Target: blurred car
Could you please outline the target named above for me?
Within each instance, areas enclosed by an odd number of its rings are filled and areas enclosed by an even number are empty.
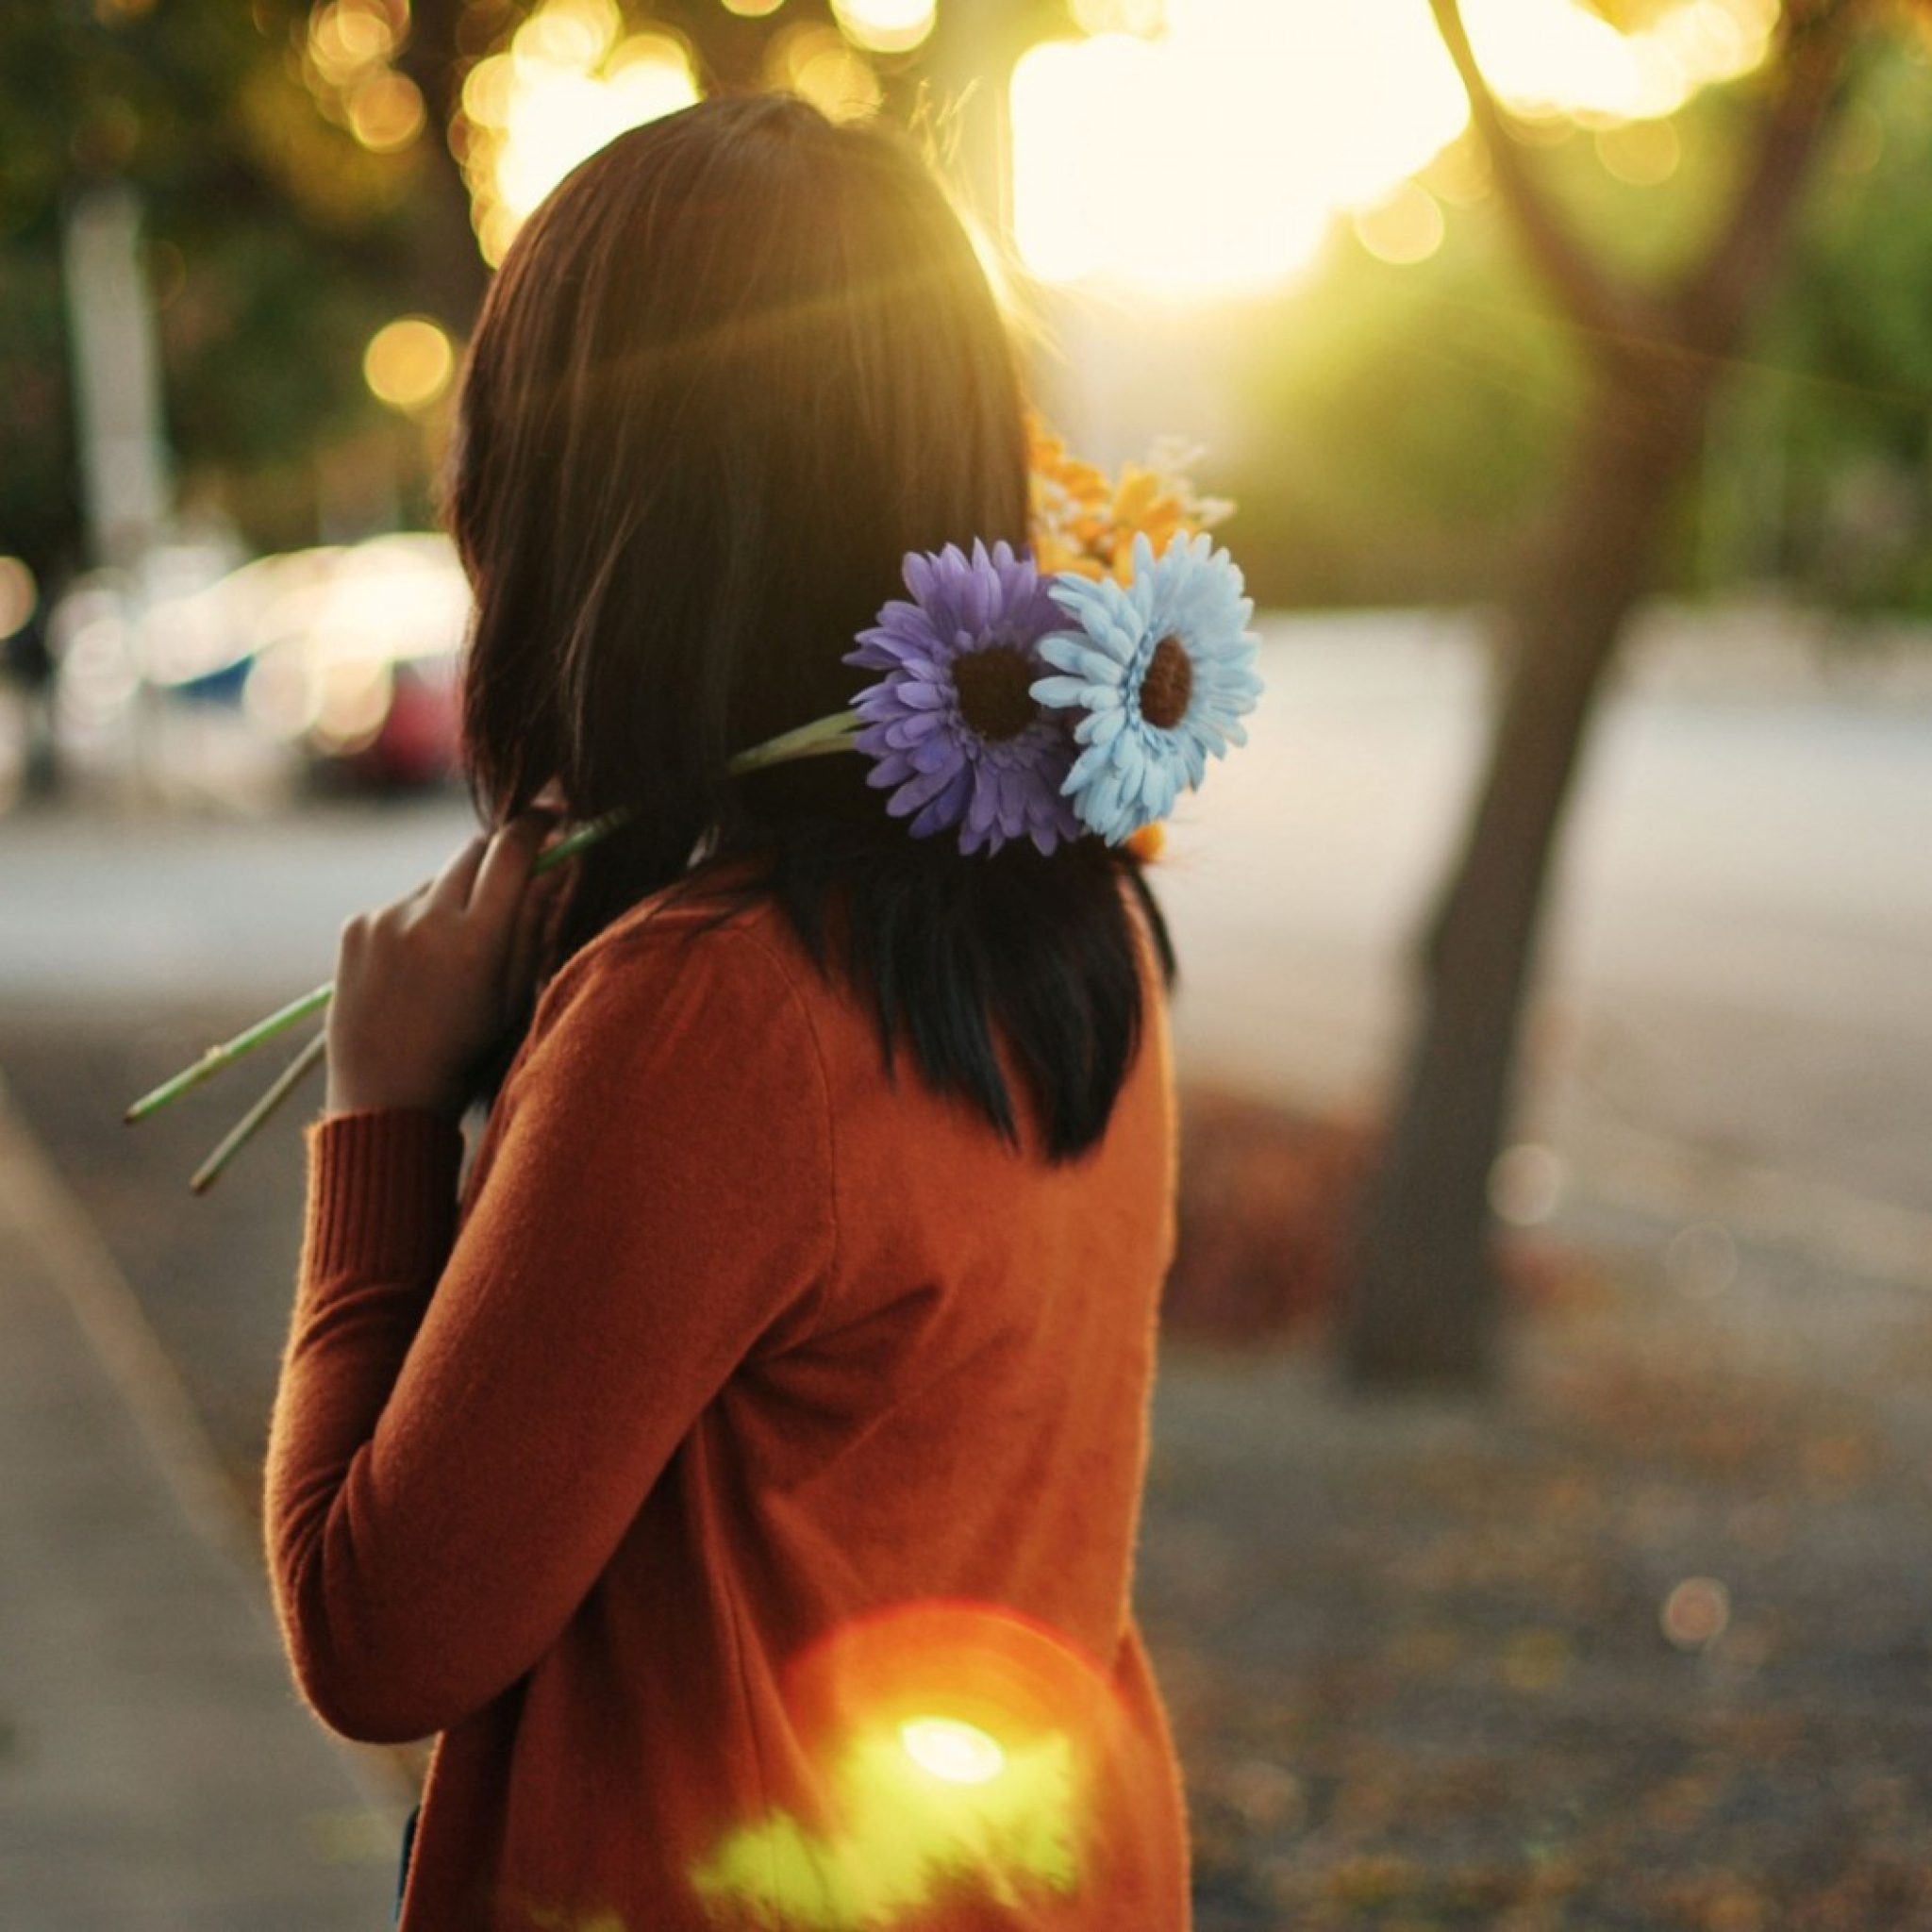
[[[323,781],[393,790],[446,783],[461,763],[457,668],[470,610],[469,588],[449,541],[433,533],[398,533],[359,542],[262,557],[190,593],[157,600],[142,617],[140,655],[145,685],[184,703],[235,703],[261,731],[292,748]]]

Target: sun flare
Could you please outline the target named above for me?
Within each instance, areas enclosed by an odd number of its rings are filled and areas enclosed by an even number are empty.
[[[1423,0],[1168,0],[1158,34],[1107,31],[1037,46],[1020,61],[1012,83],[1016,240],[1032,272],[1055,283],[1099,276],[1182,297],[1278,284],[1306,267],[1339,217],[1356,216],[1366,244],[1394,260],[1419,260],[1440,243],[1443,224],[1424,190],[1403,185],[1466,127],[1467,103]],[[1623,34],[1574,0],[1465,0],[1471,41],[1500,95],[1525,117],[1571,116],[1601,127],[1669,116],[1697,89],[1747,71],[1765,58],[1776,0],[1687,0],[1640,33]]]

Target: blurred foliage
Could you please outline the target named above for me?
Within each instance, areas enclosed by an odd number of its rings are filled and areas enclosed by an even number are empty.
[[[0,467],[0,542],[53,575],[83,561],[59,263],[62,211],[94,182],[126,181],[143,197],[148,272],[156,294],[168,423],[184,501],[225,512],[257,545],[312,541],[316,525],[313,453],[319,442],[386,431],[360,378],[359,353],[370,333],[395,312],[416,231],[412,196],[423,164],[417,152],[376,157],[322,117],[294,57],[308,11],[297,0],[170,0],[164,5],[31,0],[0,10],[0,393],[7,395],[8,461]]]
[[[1577,388],[1557,319],[1520,267],[1502,224],[1472,211],[1451,210],[1444,245],[1429,263],[1399,266],[1374,259],[1350,237],[1340,239],[1319,282],[1275,310],[1275,324],[1242,381],[1253,401],[1246,461],[1223,482],[1240,504],[1241,550],[1254,591],[1265,604],[1395,604],[1479,597],[1493,590],[1528,505],[1553,461]]]
[[[1761,358],[1739,384],[1724,426],[1724,461],[1712,467],[1727,495],[1716,499],[1712,575],[1757,575],[1792,579],[1836,608],[1932,609],[1932,208],[1924,185],[1932,177],[1932,56],[1920,41],[1870,51],[1858,91],[1813,203],[1794,282],[1766,327]]]
[[[1241,503],[1241,553],[1262,601],[1317,605],[1463,600],[1492,595],[1550,487],[1579,395],[1566,321],[1551,308],[1463,145],[1420,177],[1442,200],[1446,237],[1428,261],[1402,266],[1378,260],[1344,231],[1313,281],[1273,304],[1247,339],[1245,465],[1221,480]],[[1874,35],[1860,56],[1850,103],[1810,192],[1792,267],[1723,399],[1701,476],[1679,507],[1671,549],[1668,588],[1683,595],[1779,585],[1794,596],[1837,608],[1932,613],[1932,58],[1922,36]],[[1701,94],[1674,119],[1678,162],[1664,181],[1644,187],[1616,176],[1616,136],[1565,125],[1544,129],[1543,173],[1602,257],[1661,286],[1697,254],[1736,178],[1755,81]]]
[[[0,542],[46,574],[82,561],[59,266],[61,211],[92,181],[126,180],[142,193],[167,391],[167,429],[186,504],[216,507],[258,548],[312,542],[330,522],[329,474],[365,499],[397,477],[406,517],[427,512],[421,440],[371,399],[359,373],[362,345],[395,313],[426,309],[463,333],[478,272],[453,166],[437,126],[391,155],[362,148],[303,77],[308,0],[26,0],[0,9],[0,385],[8,461],[0,467]],[[1489,595],[1548,489],[1578,400],[1573,344],[1521,258],[1467,139],[1421,177],[1447,218],[1443,246],[1421,264],[1391,265],[1342,230],[1316,276],[1225,327],[1230,378],[1251,428],[1245,469],[1218,478],[1241,499],[1241,548],[1264,600],[1321,604],[1456,600]],[[1813,192],[1793,274],[1722,404],[1701,485],[1684,504],[1673,553],[1674,588],[1709,591],[1774,580],[1834,605],[1932,610],[1932,220],[1921,186],[1932,156],[1932,71],[1922,37],[1874,38],[1857,75],[1856,96]],[[1544,124],[1539,160],[1592,246],[1617,266],[1660,277],[1694,257],[1735,180],[1756,84],[1707,92],[1642,139],[1675,148],[1664,180],[1638,186],[1619,132]],[[1014,47],[1072,28],[1066,0],[949,0],[927,47],[882,66],[891,110],[916,115],[928,80],[949,89],[982,66],[993,35]],[[830,16],[826,0],[792,0],[778,17],[741,18],[712,0],[627,0],[625,15],[683,32],[710,85],[750,85],[775,28]],[[438,114],[451,110],[463,64],[506,41],[527,0],[415,0],[413,38],[397,58]],[[1637,25],[1666,0],[1596,0],[1605,16]]]
[[[374,154],[358,143],[302,58],[311,12],[308,0],[11,0],[0,8],[0,551],[17,552],[53,581],[85,562],[60,267],[62,214],[92,183],[126,182],[142,196],[166,394],[166,430],[184,508],[213,510],[258,549],[311,543],[331,522],[331,474],[358,499],[420,523],[430,510],[424,440],[375,404],[361,379],[360,356],[374,331],[402,311],[428,312],[463,336],[484,278],[458,178],[443,137],[467,63],[506,42],[534,0],[415,0],[395,62],[429,105],[431,125],[398,152]],[[891,108],[916,118],[930,72],[965,77],[995,37],[1016,48],[1071,25],[1064,0],[956,0],[921,53],[877,62]],[[791,0],[778,18],[741,18],[713,0],[626,0],[625,15],[684,35],[709,87],[756,85],[774,32],[832,18],[828,0]]]

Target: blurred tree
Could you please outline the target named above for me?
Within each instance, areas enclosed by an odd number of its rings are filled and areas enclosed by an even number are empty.
[[[1484,781],[1464,845],[1426,932],[1416,1037],[1383,1161],[1366,1206],[1345,1329],[1346,1365],[1358,1384],[1484,1383],[1496,1368],[1497,1299],[1488,1181],[1510,1115],[1519,1031],[1554,842],[1594,702],[1626,615],[1653,582],[1669,508],[1700,453],[1723,379],[1767,300],[1857,34],[1877,15],[1877,0],[1787,0],[1763,83],[1756,137],[1726,209],[1689,269],[1641,280],[1584,245],[1474,58],[1457,0],[1430,0],[1521,246],[1570,321],[1582,370],[1582,403],[1547,523],[1500,602],[1501,695]]]
[[[1556,319],[1525,282],[1498,225],[1485,208],[1454,210],[1440,252],[1424,263],[1388,264],[1342,237],[1314,291],[1268,303],[1253,319],[1239,391],[1254,401],[1247,450],[1225,482],[1241,508],[1241,549],[1250,590],[1265,607],[1395,606],[1474,602],[1486,597],[1511,558],[1524,510],[1550,472],[1555,449],[1576,409],[1577,374]]]
[[[1245,458],[1223,481],[1241,506],[1241,543],[1251,587],[1265,605],[1325,606],[1482,602],[1519,560],[1524,528],[1545,502],[1583,401],[1582,369],[1565,310],[1523,255],[1468,135],[1418,177],[1445,206],[1442,245],[1419,263],[1380,260],[1343,228],[1316,282],[1259,305],[1243,320],[1238,391],[1252,402]],[[1848,613],[1932,613],[1932,208],[1923,192],[1932,158],[1932,34],[1862,35],[1848,71],[1845,105],[1820,151],[1785,269],[1717,395],[1700,472],[1667,510],[1651,588],[1683,597],[1764,592]],[[1662,281],[1704,242],[1732,189],[1760,89],[1752,81],[1703,90],[1668,123],[1677,163],[1663,180],[1619,179],[1603,159],[1616,134],[1555,121],[1538,125],[1537,172],[1594,254],[1633,278]],[[1860,633],[1847,624],[1832,641],[1848,647]]]
[[[94,184],[127,183],[144,203],[149,278],[159,313],[168,431],[187,493],[229,512],[258,542],[312,541],[316,510],[312,454],[319,441],[368,432],[379,420],[359,375],[362,344],[400,308],[426,308],[461,326],[460,304],[425,276],[424,145],[410,138],[378,150],[358,135],[304,67],[308,11],[302,0],[38,0],[0,10],[0,393],[6,394],[8,463],[0,466],[0,540],[53,576],[82,563],[59,263],[60,225],[72,201]]]
[[[43,578],[57,579],[83,559],[58,255],[63,210],[92,183],[126,182],[142,197],[161,341],[168,431],[186,493],[226,511],[257,547],[313,541],[327,515],[316,452],[340,447],[354,476],[396,469],[399,428],[371,398],[360,375],[362,346],[399,311],[426,312],[463,337],[487,282],[461,167],[463,79],[480,57],[505,47],[538,0],[26,0],[0,8],[0,393],[7,463],[0,465],[0,550],[18,550]],[[1064,0],[945,0],[930,39],[904,54],[868,56],[891,116],[924,120],[940,143],[954,142],[991,205],[988,154],[1004,90],[998,75],[1029,41],[1068,25]],[[707,92],[770,84],[773,51],[786,34],[834,27],[830,0],[790,0],[780,13],[751,18],[712,0],[625,0],[626,25],[663,27],[684,37]],[[963,113],[931,108],[927,91],[971,97]]]
[[[1773,579],[1837,610],[1932,610],[1932,235],[1924,185],[1932,173],[1932,41],[1916,34],[1870,40],[1858,48],[1852,103],[1833,143],[1815,205],[1799,239],[1793,274],[1768,321],[1756,366],[1736,386],[1718,425],[1704,575]]]

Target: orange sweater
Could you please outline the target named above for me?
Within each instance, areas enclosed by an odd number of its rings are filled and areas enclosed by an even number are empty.
[[[279,1614],[299,1683],[322,1720],[351,1738],[391,1741],[437,1734],[401,1922],[408,1932],[1176,1932],[1188,1924],[1185,1836],[1174,1757],[1129,1603],[1158,1290],[1171,1249],[1173,1119],[1163,1019],[1150,974],[1147,1038],[1102,1144],[1069,1167],[1009,1147],[966,1105],[934,1094],[907,1064],[889,1081],[866,1010],[814,971],[779,912],[764,904],[707,931],[708,911],[650,901],[604,933],[558,974],[494,1108],[458,1216],[458,1133],[442,1120],[400,1110],[334,1117],[313,1130],[307,1245],[270,1445],[266,1526]]]

